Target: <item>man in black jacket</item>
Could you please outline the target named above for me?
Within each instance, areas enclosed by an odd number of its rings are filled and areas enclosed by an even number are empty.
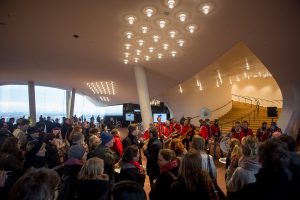
[[[160,140],[158,138],[158,132],[156,128],[151,128],[149,131],[150,136],[149,141],[147,148],[144,152],[144,153],[147,158],[147,173],[149,177],[151,189],[152,189],[154,180],[157,179],[158,176],[160,171],[159,170],[158,159],[158,155],[161,148],[162,150],[162,144]]]

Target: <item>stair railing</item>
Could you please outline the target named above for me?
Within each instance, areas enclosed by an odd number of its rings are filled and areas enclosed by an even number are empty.
[[[229,122],[220,123],[220,127],[222,131],[222,126],[226,124],[230,124],[231,122],[232,126],[235,122],[240,121],[247,119],[248,119],[248,123],[250,126],[251,122],[251,116],[253,113],[253,121],[255,121],[256,116],[258,116],[259,109],[259,105],[257,108],[257,106],[248,113],[243,116],[233,120],[227,121]]]
[[[231,105],[233,101],[231,99],[230,101],[223,105],[215,109],[210,111],[211,113],[212,115],[212,113],[222,109],[229,105],[230,103]],[[199,115],[196,116],[191,118],[192,119],[194,119],[202,116]]]
[[[246,96],[239,95],[233,94],[232,95],[233,97],[237,97],[239,102],[241,98],[242,99],[245,99],[245,103],[247,103],[247,101],[250,101],[252,105],[252,101],[256,102],[255,103],[255,105],[259,105],[257,104],[261,105],[261,102],[269,102],[275,105],[281,103],[282,103],[283,100],[279,100],[273,99],[273,100],[261,98]]]

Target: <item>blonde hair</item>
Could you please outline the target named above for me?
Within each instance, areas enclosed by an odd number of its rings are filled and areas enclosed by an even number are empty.
[[[256,156],[258,154],[258,150],[259,144],[257,139],[249,135],[249,136],[244,137],[242,140],[241,144],[242,150],[242,154],[245,156]]]
[[[176,154],[178,156],[179,156],[184,153],[184,149],[185,150],[183,143],[182,145],[182,140],[178,138],[176,138],[172,140],[170,144],[169,149],[173,150]]]
[[[103,173],[104,169],[104,162],[102,159],[95,157],[93,157],[86,162],[81,169],[78,175],[78,179],[81,180],[109,180],[109,179],[108,175]]]

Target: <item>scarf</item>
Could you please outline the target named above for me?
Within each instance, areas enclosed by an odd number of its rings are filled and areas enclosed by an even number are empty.
[[[160,173],[165,172],[163,171],[168,171],[176,167],[178,167],[178,161],[176,160],[174,160],[166,164],[160,168]]]
[[[143,169],[137,161],[131,161],[130,164],[134,165],[138,170],[140,173],[143,172]]]

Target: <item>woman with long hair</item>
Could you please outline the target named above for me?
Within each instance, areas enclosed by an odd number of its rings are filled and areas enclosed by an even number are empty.
[[[134,145],[130,145],[132,146],[127,147],[124,152],[121,160],[119,163],[121,167],[120,176],[120,180],[130,180],[138,182],[142,186],[144,185],[145,179],[145,172],[143,168],[138,162],[140,155],[138,147]]]
[[[211,183],[212,181],[208,173],[202,170],[201,156],[198,151],[194,150],[195,149],[190,149],[184,156],[181,161],[179,172],[179,176],[177,180],[171,185],[171,189],[170,194],[171,198],[169,199],[178,200],[187,199],[191,200],[200,198],[206,200],[210,200],[211,193],[210,190]]]
[[[96,200],[98,199],[107,193],[111,187],[109,180],[108,174],[104,174],[104,161],[99,158],[95,157],[90,159],[83,165],[78,175],[78,193],[79,199],[83,199]]]
[[[230,165],[228,170],[227,171],[226,185],[228,194],[230,194],[230,199],[235,199],[235,195],[234,193],[238,191],[242,188],[247,184],[251,183],[256,182],[256,178],[255,176],[258,172],[261,167],[258,160],[258,151],[259,143],[257,139],[251,136],[245,136],[247,137],[243,137],[241,144],[241,149],[242,155],[238,162],[238,168],[234,167],[234,165]]]
[[[15,137],[9,137],[4,140],[4,141],[0,149],[0,170],[2,175],[0,176],[5,177],[7,177],[6,180],[0,188],[0,194],[1,198],[6,199],[11,188],[16,181],[22,174],[23,162],[23,158],[22,153],[20,149],[20,144],[19,140]]]
[[[161,149],[158,156],[158,162],[160,169],[160,173],[152,189],[149,194],[149,198],[152,200],[152,199],[159,200],[163,200],[168,199],[168,195],[170,192],[170,186],[176,179],[178,175],[179,162],[174,151],[169,149]]]

